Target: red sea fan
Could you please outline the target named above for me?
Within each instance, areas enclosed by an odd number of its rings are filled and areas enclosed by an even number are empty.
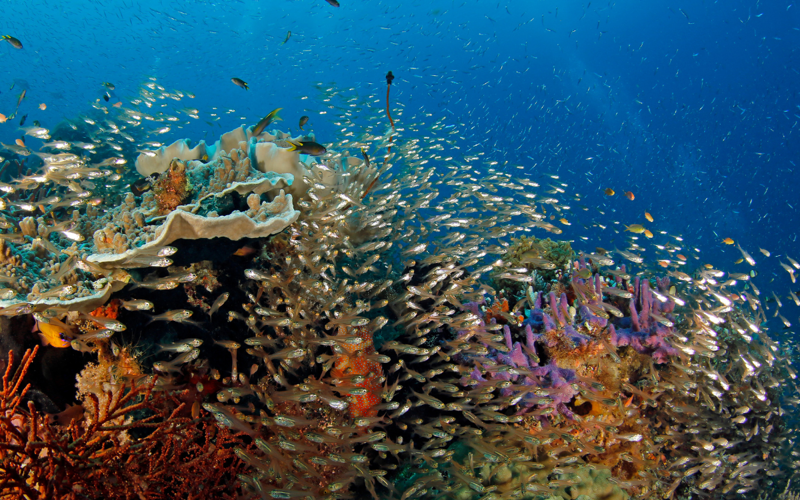
[[[125,387],[120,397],[109,396],[103,405],[91,394],[86,402],[91,414],[100,416],[89,423],[74,420],[67,426],[58,425],[37,411],[32,402],[22,404],[30,385],[22,386],[22,381],[37,352],[38,348],[25,353],[19,366],[13,371],[13,354],[9,358],[0,395],[0,498],[51,499],[76,499],[246,498],[237,484],[237,474],[245,472],[248,466],[235,458],[234,448],[251,449],[244,436],[219,427],[207,419],[198,421],[187,416],[188,410],[175,396],[153,391],[155,380]]]

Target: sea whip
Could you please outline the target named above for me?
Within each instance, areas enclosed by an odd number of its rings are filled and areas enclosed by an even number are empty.
[[[384,165],[385,166],[389,159],[394,132],[394,124],[390,113],[389,104],[389,97],[391,85],[394,78],[393,72],[389,71],[386,76],[387,85],[386,104],[386,113],[392,128],[392,134],[389,139],[389,144],[387,147],[387,155],[385,156]],[[376,177],[367,188],[362,196],[362,200],[366,197],[378,179],[378,177]],[[367,167],[369,167],[369,160],[366,152],[362,150],[362,151]]]

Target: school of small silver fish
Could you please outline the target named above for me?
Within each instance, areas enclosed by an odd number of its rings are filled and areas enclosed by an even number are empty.
[[[230,487],[254,498],[541,498],[739,498],[788,488],[789,471],[798,461],[797,426],[786,409],[800,402],[793,363],[794,342],[774,342],[767,326],[770,315],[791,329],[782,303],[800,305],[797,295],[780,296],[757,287],[756,261],[745,248],[737,247],[751,270],[734,274],[703,263],[699,252],[678,235],[668,235],[647,213],[648,228],[595,218],[592,227],[611,228],[627,246],[606,251],[584,237],[570,241],[576,249],[564,263],[542,250],[544,236],[556,238],[584,215],[569,205],[580,198],[559,175],[530,178],[523,169],[501,167],[483,154],[460,153],[449,138],[460,130],[428,117],[403,117],[402,127],[388,127],[383,111],[366,105],[378,95],[358,100],[333,88],[321,89],[334,110],[325,117],[342,130],[322,155],[311,159],[306,192],[293,200],[301,216],[285,230],[218,259],[174,262],[189,252],[178,241],[112,268],[88,259],[98,238],[81,232],[83,218],[123,202],[134,179],[122,167],[162,145],[148,137],[168,133],[180,117],[145,110],[166,99],[179,101],[192,96],[148,81],[132,101],[66,126],[87,136],[89,142],[65,140],[55,131],[32,126],[25,134],[48,141],[38,153],[27,147],[10,150],[41,158],[41,166],[1,185],[0,315],[20,324],[33,316],[49,343],[89,354],[108,347],[119,357],[122,347],[136,343],[162,390],[185,388],[189,374],[201,376],[215,390],[192,408],[197,419],[206,416],[254,441],[258,451],[235,450],[251,470]],[[637,310],[663,333],[669,354],[662,359],[619,342],[605,324],[629,324]],[[556,328],[527,336],[523,325],[538,309],[556,320]],[[793,284],[800,263],[758,248],[765,258],[778,258]],[[516,260],[509,257],[522,236],[542,238]],[[639,281],[667,311],[645,305]],[[99,312],[116,301],[122,309],[112,315]],[[368,114],[367,125],[354,121],[353,113]],[[183,113],[195,119],[201,110],[184,108]]]

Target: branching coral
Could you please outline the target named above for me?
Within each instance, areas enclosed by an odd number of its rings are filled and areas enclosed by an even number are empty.
[[[102,401],[93,394],[87,394],[86,408],[93,417],[84,424],[77,418],[65,426],[51,421],[37,410],[32,402],[22,404],[30,385],[23,386],[23,380],[38,349],[25,353],[18,368],[12,370],[13,354],[5,372],[0,400],[0,465],[3,473],[0,483],[0,492],[30,499],[49,498],[75,499],[88,498],[134,499],[179,496],[183,498],[206,498],[209,494],[224,498],[236,498],[236,474],[245,470],[245,466],[234,457],[234,446],[247,447],[240,437],[207,421],[198,421],[186,415],[186,406],[164,392],[153,393],[155,381],[125,385]],[[140,438],[128,439],[128,433],[144,434]]]

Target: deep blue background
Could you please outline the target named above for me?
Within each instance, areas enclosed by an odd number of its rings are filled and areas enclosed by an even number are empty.
[[[254,122],[275,107],[284,107],[282,128],[295,128],[299,115],[310,114],[312,127],[322,142],[335,140],[337,130],[322,98],[333,93],[361,97],[360,117],[381,115],[388,69],[396,74],[392,98],[397,125],[421,130],[440,118],[460,133],[449,135],[462,154],[479,155],[476,169],[490,162],[548,185],[566,183],[567,194],[558,197],[571,208],[565,236],[583,241],[584,249],[626,247],[631,234],[622,232],[622,224],[643,223],[645,209],[654,215],[654,240],[638,239],[655,257],[675,259],[652,245],[678,244],[694,266],[706,262],[730,271],[750,272],[747,263],[734,265],[741,253],[720,241],[732,237],[756,258],[761,292],[777,291],[784,303],[782,314],[797,324],[798,311],[786,294],[799,289],[777,263],[786,254],[800,260],[797,241],[800,176],[797,171],[798,156],[800,7],[792,1],[624,1],[610,2],[504,1],[344,1],[338,10],[322,0],[173,2],[1,1],[0,34],[13,34],[26,45],[22,51],[0,43],[0,112],[10,116],[22,87],[29,91],[18,113],[49,127],[87,112],[102,93],[101,81],[114,82],[123,101],[136,95],[140,84],[151,76],[168,89],[179,89],[196,94],[164,111],[187,106],[201,110],[201,118],[155,139],[167,142],[183,137],[213,140],[223,131]],[[0,141],[11,144],[18,135],[18,117],[0,126]],[[234,75],[250,83],[247,92],[229,82]],[[630,189],[637,197],[631,202],[621,195]],[[602,193],[608,186],[618,192],[611,198]],[[761,246],[773,254],[768,259],[757,250]],[[332,90],[324,95],[316,85]],[[290,41],[281,44],[290,29]]]

